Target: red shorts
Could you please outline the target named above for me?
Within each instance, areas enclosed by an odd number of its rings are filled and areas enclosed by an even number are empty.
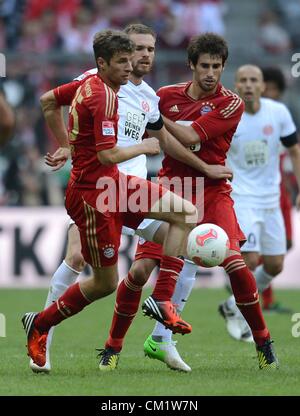
[[[88,189],[78,188],[74,182],[70,181],[67,188],[65,204],[68,213],[78,227],[80,234],[82,249],[82,254],[86,262],[93,267],[105,267],[114,265],[117,261],[121,235],[122,225],[135,229],[141,223],[152,206],[166,191],[162,186],[151,182],[144,179],[119,173],[119,176],[113,180],[113,185],[109,189]]]
[[[234,203],[230,196],[231,187],[227,185],[223,185],[221,189],[217,189],[212,187],[206,187],[204,194],[204,215],[199,224],[206,223],[212,223],[219,226],[225,230],[229,238],[231,250],[240,251],[240,248],[246,240],[246,238],[239,226],[233,206]],[[151,242],[146,241],[146,242],[142,244],[138,243],[135,258],[136,260],[144,258],[148,258],[160,260],[162,255],[162,246]],[[195,197],[192,202],[195,204]]]

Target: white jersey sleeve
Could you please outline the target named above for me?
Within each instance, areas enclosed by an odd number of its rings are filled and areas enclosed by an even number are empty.
[[[148,122],[150,123],[154,123],[159,120],[160,117],[159,104],[160,97],[157,96],[155,92],[152,88],[148,86],[150,90],[150,94],[152,91],[152,102],[151,111],[149,115],[149,119]]]
[[[278,113],[278,118],[280,125],[281,132],[280,133],[280,137],[286,137],[296,132],[296,127],[290,112],[284,103],[278,103],[278,105],[276,109]]]

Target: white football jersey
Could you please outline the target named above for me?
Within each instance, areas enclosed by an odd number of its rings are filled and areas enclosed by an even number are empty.
[[[130,80],[128,83],[121,86],[118,95],[118,109],[119,119],[118,124],[117,145],[121,147],[126,147],[141,143],[148,122],[154,123],[160,118],[160,112],[158,108],[159,98],[151,87],[144,81],[137,85],[133,84]],[[128,175],[132,175],[147,178],[146,155],[141,155],[134,158],[118,164],[120,171]],[[81,80],[90,75],[98,73],[96,67],[75,78],[75,80]]]
[[[281,178],[279,164],[279,159],[281,148],[281,143],[280,138],[288,136],[295,132],[296,128],[289,111],[285,105],[276,101],[261,97],[260,102],[261,106],[258,112],[254,114],[244,112],[233,138],[228,155],[228,165],[233,169],[233,177],[232,186],[233,190],[231,195],[236,203],[244,204],[250,207],[265,208],[274,208],[279,206],[280,186]]]

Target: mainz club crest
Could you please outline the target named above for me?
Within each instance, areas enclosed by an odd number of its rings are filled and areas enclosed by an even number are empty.
[[[142,101],[142,107],[145,112],[149,112],[150,111],[150,107],[148,103],[146,101]]]
[[[263,129],[263,133],[266,135],[270,135],[272,134],[274,130],[272,125],[266,125]]]

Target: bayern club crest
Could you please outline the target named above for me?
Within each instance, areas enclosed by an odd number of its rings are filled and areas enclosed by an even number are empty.
[[[200,114],[203,115],[204,115],[212,111],[215,107],[212,103],[208,102],[204,102],[203,104],[202,102],[202,105],[200,109]]]

